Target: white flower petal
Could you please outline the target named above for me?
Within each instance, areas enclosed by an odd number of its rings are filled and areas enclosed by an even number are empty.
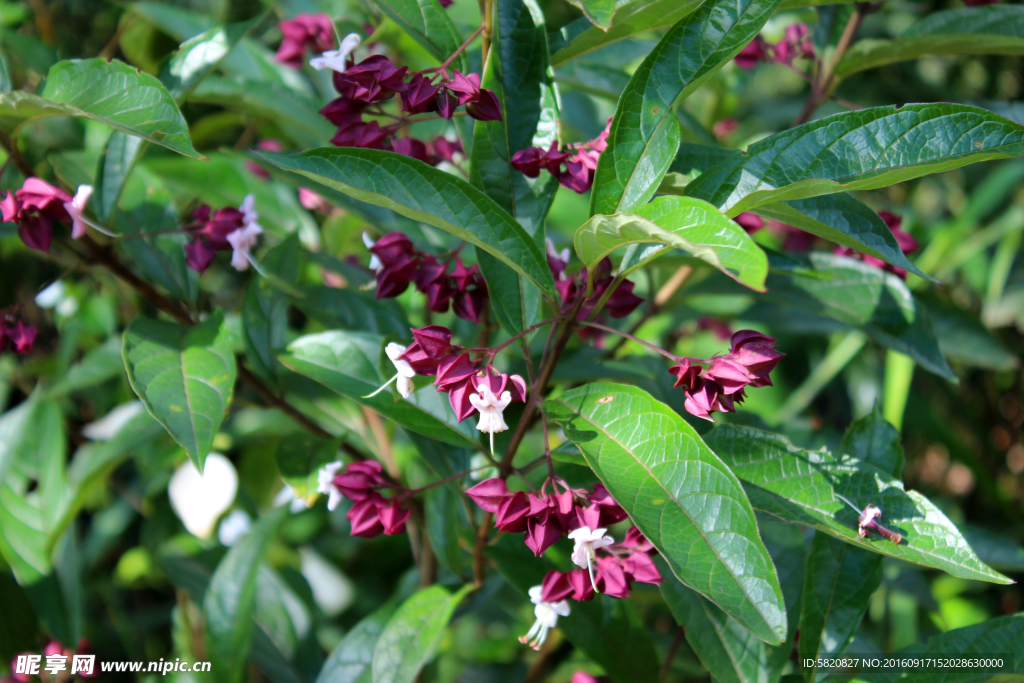
[[[200,474],[191,461],[187,461],[180,466],[172,477],[168,487],[168,493],[172,507],[190,533],[202,538],[209,538],[213,533],[217,520],[231,505],[237,492],[238,480],[235,469],[229,460],[222,455],[211,453],[206,458],[203,474]]]

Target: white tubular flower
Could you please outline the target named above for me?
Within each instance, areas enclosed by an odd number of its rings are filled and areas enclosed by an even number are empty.
[[[376,273],[383,269],[383,265],[377,256],[377,255],[371,253],[371,258],[368,266],[370,270]],[[362,232],[362,239],[367,249],[371,249],[375,245],[375,241],[371,239],[367,232]]]
[[[470,394],[469,399],[472,406],[477,409],[480,415],[477,428],[480,432],[490,433],[491,452],[494,453],[493,438],[494,433],[507,430],[509,426],[504,422],[503,411],[511,402],[511,393],[507,390],[497,397],[486,383],[480,386],[477,394]]]
[[[570,559],[579,567],[587,567],[593,589],[598,592],[594,578],[593,565],[596,561],[595,550],[614,544],[614,539],[606,535],[606,528],[600,528],[592,530],[585,526],[570,532],[567,536],[576,543]]]
[[[327,464],[318,471],[318,485],[317,492],[328,495],[328,510],[333,511],[338,505],[342,498],[340,491],[332,485],[335,474],[345,465],[340,460]]]
[[[393,342],[385,346],[385,352],[396,368],[397,372],[397,388],[400,394],[404,398],[408,398],[414,390],[412,379],[415,375],[415,371],[408,362],[399,358],[406,351],[407,347]]]
[[[245,270],[249,267],[250,253],[263,229],[256,221],[260,215],[254,209],[255,198],[253,194],[248,194],[239,208],[243,215],[243,227],[229,233],[226,237],[233,250],[231,262],[232,267],[239,271]]]
[[[93,191],[93,187],[89,185],[80,185],[71,201],[63,203],[65,209],[72,219],[72,239],[78,239],[86,234],[87,225],[83,218],[83,213],[90,198]]]
[[[312,58],[309,65],[318,70],[329,68],[338,72],[344,72],[346,68],[346,62],[349,56],[359,45],[361,41],[361,37],[355,33],[351,33],[342,40],[338,50],[326,51],[319,57]]]
[[[542,601],[542,586],[538,585],[531,588],[528,592],[531,600],[536,606],[534,610],[536,620],[526,635],[520,637],[519,641],[524,644],[528,644],[533,650],[539,650],[546,639],[548,632],[555,627],[559,616],[566,617],[570,615],[570,606],[566,600],[553,603]]]
[[[243,224],[247,227],[252,224],[258,219],[259,215],[255,210],[255,196],[251,193],[245,196],[242,203],[239,207],[239,211],[243,214]]]

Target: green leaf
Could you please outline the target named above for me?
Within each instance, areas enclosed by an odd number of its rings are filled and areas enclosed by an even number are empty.
[[[372,663],[372,683],[413,683],[424,665],[431,660],[444,635],[453,613],[464,597],[476,587],[472,584],[467,584],[454,594],[441,586],[435,585],[420,590],[402,604],[388,622],[379,636],[374,651]]]
[[[761,205],[845,191],[874,189],[982,161],[1024,155],[1024,128],[990,112],[966,105],[938,103],[880,107],[845,112],[813,121],[768,137],[748,147],[747,153],[716,165],[687,186],[686,195],[705,199],[732,216]]]
[[[232,397],[237,370],[230,335],[221,312],[217,310],[205,321],[192,327],[138,316],[129,325],[124,334],[123,356],[131,385],[150,413],[186,451],[200,473]]]
[[[842,78],[857,72],[897,62],[916,59],[928,55],[978,54],[1024,55],[1024,5],[993,5],[993,6],[960,8],[931,13],[906,29],[895,40],[864,40],[856,42],[846,53],[835,69],[836,77]]]
[[[803,255],[788,254],[785,261],[781,258],[769,259],[773,274],[767,278],[767,293],[762,295],[766,300],[798,308],[834,319],[863,331],[878,343],[910,356],[930,372],[953,381],[957,378],[941,353],[926,310],[916,300],[901,278],[859,260],[820,252]]]
[[[186,98],[189,92],[225,58],[235,45],[262,21],[265,15],[248,21],[212,28],[183,42],[176,53],[172,56],[161,79],[173,97],[179,102]]]
[[[869,604],[870,597],[881,583],[883,556],[854,546],[822,533],[815,533],[806,570],[800,624],[799,652],[801,659],[825,657],[843,652],[857,633]],[[808,681],[814,681],[814,668],[808,671]]]
[[[877,403],[871,413],[851,425],[844,437],[839,451],[855,456],[898,479],[902,478],[904,455],[900,440],[899,431],[885,419]]]
[[[993,619],[979,624],[934,635],[924,645],[914,644],[893,653],[892,657],[898,658],[902,655],[967,658],[984,657],[994,654],[1005,654],[1003,663],[1009,663],[1013,674],[996,676],[990,679],[995,683],[1010,683],[1019,679],[1020,666],[1024,658],[1024,615],[1014,614]],[[894,683],[897,679],[902,683],[969,683],[980,680],[988,680],[992,674],[983,674],[979,677],[978,669],[967,668],[955,669],[938,673],[932,668],[892,668],[883,670],[875,670],[855,676],[849,683]]]
[[[553,65],[559,65],[604,46],[620,41],[640,33],[668,28],[698,8],[701,3],[697,0],[634,0],[618,3],[610,21],[610,28],[605,30],[592,24],[587,18],[583,17],[560,29],[551,48]]]
[[[194,301],[198,293],[198,274],[187,266],[184,248],[189,239],[187,235],[176,233],[138,236],[142,233],[173,231],[178,230],[178,216],[173,204],[160,202],[167,195],[159,195],[126,213],[117,213],[114,218],[114,224],[120,234],[132,237],[118,242],[119,247],[128,255],[143,277],[164,287],[178,298],[187,301]]]
[[[479,444],[476,432],[468,420],[458,424],[445,394],[434,391],[432,386],[423,387],[405,399],[398,398],[388,390],[369,398],[363,398],[381,387],[390,377],[382,376],[379,369],[384,338],[373,334],[355,332],[333,331],[301,337],[290,344],[286,352],[279,356],[284,365],[373,410],[410,430],[448,444],[476,449]]]
[[[607,140],[608,145],[598,161],[589,213],[609,215],[631,210],[645,203],[657,190],[664,175],[674,159],[680,143],[681,130],[674,109],[690,94],[753,39],[778,7],[780,0],[709,0],[692,14],[683,18],[666,33],[657,46],[637,69],[619,100]]]
[[[41,510],[12,489],[7,481],[0,481],[0,554],[6,562],[20,585],[27,586],[37,583],[53,571],[50,555],[47,549],[47,538]]]
[[[58,398],[79,390],[93,387],[120,376],[124,371],[124,364],[121,355],[121,341],[116,338],[110,338],[103,344],[90,350],[79,362],[71,366],[63,376],[46,390],[45,396],[49,398]]]
[[[680,581],[707,597],[765,642],[777,645],[787,638],[786,610],[775,569],[758,533],[754,513],[737,478],[677,413],[638,388],[623,385],[595,383],[574,389],[544,402],[544,411],[580,449],[590,466],[640,530],[655,545]]]
[[[616,683],[655,683],[658,679],[658,657],[653,643],[631,600],[615,599],[598,595],[595,600],[586,602],[570,602],[570,616],[559,618],[556,626],[575,647],[600,666]],[[555,567],[544,558],[536,558],[519,537],[509,534],[501,534],[497,541],[486,548],[485,553],[494,563],[501,576],[526,599],[530,588],[541,584],[546,572]]]
[[[373,0],[373,3],[434,57],[443,62],[461,46],[463,39],[446,12],[436,0]],[[454,66],[464,73],[468,70],[464,52],[456,58]]]
[[[366,294],[352,289],[321,286],[309,286],[302,289],[306,297],[293,299],[293,303],[309,315],[330,327],[371,332],[382,334],[392,334],[407,338],[411,326],[402,307],[393,301],[383,300],[376,300]]]
[[[92,202],[98,220],[105,225],[113,214],[125,185],[143,149],[145,141],[141,138],[115,130],[109,138],[99,161],[96,176],[97,180]]]
[[[706,441],[742,481],[753,507],[790,523],[809,526],[855,546],[915,563],[939,569],[958,577],[1004,584],[1010,580],[981,563],[957,529],[939,509],[917,492],[904,490],[902,482],[856,457],[826,451],[805,451],[794,446],[783,436],[748,428],[721,426],[706,435]],[[880,522],[886,527],[903,535],[903,542],[898,545],[876,536],[860,538],[857,528],[857,514],[839,495],[861,508],[871,503],[884,512]]]
[[[11,410],[0,416],[0,481],[4,480],[7,472],[14,462],[31,456],[34,433],[32,426],[36,409],[39,403],[36,399],[30,398]]]
[[[677,622],[685,628],[686,640],[716,683],[760,683],[769,667],[768,646],[756,637],[746,628],[698,593],[685,586],[666,570],[667,564],[659,557],[657,563],[665,580],[660,587],[662,595]]]
[[[569,3],[579,8],[590,22],[602,30],[607,31],[611,26],[616,3],[615,0],[569,0]]]
[[[287,514],[287,507],[281,507],[267,514],[233,547],[221,561],[211,579],[203,600],[203,609],[207,631],[208,650],[211,660],[217,662],[218,679],[228,681],[239,681],[242,677],[242,669],[248,654],[253,629],[258,571],[277,527]]]
[[[347,148],[309,150],[292,156],[264,153],[258,155],[280,168],[297,173],[365,202],[392,209],[400,214],[442,229],[486,251],[551,296],[555,296],[553,279],[544,254],[530,235],[492,200],[462,180],[414,159],[392,152]]]
[[[900,248],[892,232],[877,213],[849,194],[839,193],[829,195],[785,202],[778,202],[760,206],[754,211],[759,215],[776,220],[860,252],[880,259],[931,280],[908,259]]]
[[[441,566],[457,575],[465,575],[465,558],[469,556],[464,552],[460,544],[460,531],[468,529],[470,525],[459,499],[460,491],[450,486],[437,486],[426,491],[424,495],[424,524],[432,548]]]
[[[339,460],[338,451],[341,439],[324,439],[305,432],[295,432],[281,437],[274,452],[274,456],[280,476],[294,491],[297,497],[307,501],[317,493],[318,479],[318,472],[324,465]]]
[[[914,297],[925,307],[932,321],[942,354],[951,360],[971,366],[999,370],[1010,370],[1019,367],[1020,360],[1018,356],[1006,348],[976,316],[950,302],[944,301],[928,292],[917,292]]]
[[[379,637],[395,610],[395,606],[389,602],[360,621],[348,631],[331,653],[321,669],[315,683],[366,683],[370,675],[374,650]]]
[[[613,216],[595,215],[575,232],[574,244],[577,255],[589,269],[618,249],[632,244],[655,244],[659,246],[628,250],[619,271],[624,275],[636,269],[672,248],[679,248],[714,266],[730,277],[752,289],[763,291],[769,263],[764,252],[741,227],[708,203],[683,197],[662,197],[636,209],[634,214],[620,214]]]
[[[204,158],[192,147],[186,123],[173,98],[158,80],[121,62],[95,59],[61,61],[50,68],[41,97],[20,91],[0,95],[0,128],[9,133],[28,120],[52,116],[68,116],[90,118],[129,134],[140,137],[189,157]]]
[[[275,381],[279,362],[276,357],[276,351],[282,349],[286,343],[288,300],[284,294],[277,289],[265,290],[261,285],[261,278],[254,278],[250,283],[242,304],[242,332],[246,358],[256,373],[265,379]]]

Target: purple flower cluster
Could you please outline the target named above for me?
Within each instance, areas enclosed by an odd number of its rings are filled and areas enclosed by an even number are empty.
[[[330,482],[335,491],[353,503],[346,515],[352,526],[352,535],[370,539],[380,535],[395,535],[405,531],[406,522],[411,514],[411,510],[402,507],[400,497],[386,498],[376,490],[384,485],[380,462],[367,460],[350,464],[336,472]]]
[[[19,319],[15,320],[10,317],[0,317],[0,353],[4,352],[9,346],[18,354],[27,354],[32,351],[37,334],[37,327],[30,325],[25,325],[23,321]]]
[[[412,284],[427,296],[429,310],[439,313],[447,312],[451,306],[458,317],[478,324],[488,299],[487,286],[477,265],[466,268],[458,254],[440,262],[436,256],[417,251],[407,236],[400,232],[392,232],[386,234],[374,243],[364,238],[373,257],[369,266],[376,272],[376,298],[392,298],[401,294]],[[448,271],[453,262],[454,268]]]
[[[300,14],[293,19],[280,22],[278,26],[282,34],[283,39],[275,56],[276,60],[295,69],[300,69],[307,51],[318,54],[331,49],[334,45],[335,31],[331,18],[327,14],[318,13],[314,14]]]
[[[530,147],[516,152],[512,157],[510,162],[513,167],[529,177],[534,178],[538,177],[542,168],[557,178],[561,185],[581,194],[589,190],[593,183],[594,174],[600,154],[606,149],[611,120],[609,117],[605,128],[597,138],[588,142],[569,145],[560,150],[557,141],[553,141],[547,150],[536,147]]]
[[[525,402],[527,391],[525,380],[521,376],[498,372],[487,363],[481,367],[481,361],[473,361],[471,354],[467,349],[451,344],[451,331],[442,326],[433,325],[411,330],[414,340],[397,359],[409,364],[416,374],[426,376],[435,376],[434,384],[437,391],[448,393],[450,404],[459,422],[478,412],[471,398],[482,393],[485,387],[495,396],[499,397],[507,391],[512,402]]]
[[[70,222],[72,218],[64,205],[72,201],[72,197],[62,190],[36,177],[30,177],[25,180],[22,187],[14,192],[8,191],[6,196],[0,203],[0,210],[4,221],[18,223],[18,235],[29,248],[48,253],[53,234],[53,221],[63,221]]]
[[[771,386],[770,373],[784,355],[774,348],[776,342],[774,338],[752,330],[741,330],[732,335],[729,354],[700,362],[709,364],[707,369],[688,358],[681,359],[681,363],[670,368],[670,372],[677,378],[674,387],[682,387],[686,397],[684,408],[694,416],[713,421],[710,415],[714,412],[735,412],[735,404],[745,400],[745,387]]]
[[[184,247],[187,266],[201,274],[209,267],[217,251],[232,250],[231,245],[226,236],[245,227],[243,211],[232,207],[226,207],[213,212],[210,206],[204,204],[193,210],[192,214],[194,222],[185,228],[192,236],[191,242]]]
[[[879,215],[893,234],[903,254],[910,254],[916,252],[919,248],[919,244],[915,238],[901,228],[902,217],[882,210]],[[868,264],[895,274],[899,277],[905,279],[907,274],[906,270],[893,265],[875,257],[857,252],[851,248],[837,246],[833,253],[844,256],[858,258]]]
[[[808,27],[803,24],[793,24],[786,29],[783,39],[777,43],[773,44],[767,42],[759,35],[733,58],[739,68],[750,69],[755,67],[758,62],[764,61],[791,65],[796,58],[803,57],[814,59],[816,55]]]

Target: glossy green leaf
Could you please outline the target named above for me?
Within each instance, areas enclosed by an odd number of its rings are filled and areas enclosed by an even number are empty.
[[[459,499],[461,491],[453,490],[456,486],[437,486],[426,491],[424,495],[424,509],[425,527],[431,546],[440,565],[456,575],[468,576],[466,562],[470,556],[461,548],[460,534],[470,527],[470,522],[466,516],[464,507]]]
[[[836,75],[841,78],[857,72],[897,62],[916,59],[928,55],[979,54],[1024,55],[1024,5],[993,5],[981,7],[966,7],[930,13],[921,20],[905,29],[895,40],[863,40],[853,44],[836,67]]]
[[[768,278],[765,299],[785,306],[797,308],[834,319],[863,331],[878,343],[910,356],[928,371],[951,380],[956,377],[941,353],[926,310],[917,302],[903,280],[892,274],[858,260],[820,252],[801,256],[790,254],[785,258],[771,259],[772,274]]]
[[[1004,346],[1000,340],[971,312],[963,309],[951,302],[943,300],[929,292],[917,292],[914,297],[925,307],[932,321],[942,354],[951,360],[965,365],[996,370],[1011,370],[1020,366],[1020,358]]]
[[[768,267],[766,254],[740,226],[706,202],[683,197],[661,197],[652,202],[636,209],[634,214],[621,214],[613,216],[594,216],[576,231],[574,238],[575,253],[588,268],[592,268],[604,258],[621,247],[637,244],[654,244],[659,246],[632,249],[624,256],[620,271],[626,274],[673,248],[679,248],[717,268],[730,277],[755,290],[763,290]]]
[[[631,600],[615,599],[598,595],[594,600],[586,602],[570,601],[570,615],[559,618],[556,626],[575,647],[600,666],[617,683],[655,683],[658,679],[658,660],[655,647]],[[486,548],[485,553],[494,563],[501,576],[526,599],[530,588],[541,584],[546,573],[555,567],[544,558],[536,558],[519,537],[511,534],[501,534],[497,540]],[[532,608],[528,613],[532,621],[533,615]],[[529,625],[529,620],[523,627],[525,632]]]
[[[476,587],[469,583],[453,594],[443,587],[435,585],[420,590],[402,604],[390,619],[378,638],[374,651],[372,663],[372,683],[413,683],[424,665],[431,660],[444,635],[448,624],[456,608],[465,596]]]
[[[15,461],[31,456],[33,432],[33,423],[35,412],[39,404],[37,400],[31,398],[0,416],[0,481],[4,480],[6,473]]]
[[[108,381],[117,377],[121,377],[124,371],[124,364],[121,355],[121,343],[116,337],[109,339],[103,344],[90,350],[80,361],[69,368],[66,374],[46,390],[46,398],[57,398],[82,389],[90,388]]]
[[[238,42],[260,23],[262,16],[248,21],[212,28],[183,42],[176,53],[172,56],[161,79],[173,97],[179,101],[187,97],[188,93],[225,58]]]
[[[224,324],[223,314],[217,311],[201,324],[189,326],[137,316],[124,332],[123,356],[131,385],[150,413],[186,451],[200,472],[232,398],[237,370],[229,331]]]
[[[745,154],[716,165],[687,186],[686,194],[709,201],[731,216],[771,202],[800,199],[844,191],[874,189],[977,162],[1024,155],[1024,127],[982,109],[959,104],[938,103],[880,107],[845,112],[819,119],[771,136],[749,146]]]
[[[315,683],[367,683],[370,677],[374,650],[381,633],[395,611],[395,606],[388,602],[352,627],[329,655],[318,676]]]
[[[616,3],[615,0],[569,0],[570,3],[580,9],[588,20],[597,27],[605,31],[607,31],[611,26]]]
[[[672,27],[635,72],[619,100],[607,140],[607,147],[600,157],[594,179],[594,189],[591,195],[590,213],[609,215],[631,210],[645,203],[657,190],[679,147],[681,131],[674,109],[691,93],[752,40],[778,7],[779,0],[710,0]]]
[[[186,123],[173,98],[158,80],[121,62],[92,59],[63,61],[54,65],[50,70],[41,96],[18,91],[0,95],[0,128],[9,133],[27,120],[52,116],[66,116],[90,118],[129,134],[140,137],[187,156],[203,158],[192,146]]]
[[[360,330],[382,334],[392,334],[407,338],[411,326],[402,307],[392,300],[375,300],[371,295],[351,289],[322,286],[311,286],[301,289],[306,296],[292,300],[294,304],[312,317],[333,328]]]
[[[337,439],[324,439],[305,432],[298,432],[281,436],[274,451],[274,458],[281,477],[294,491],[297,497],[304,499],[315,498],[318,484],[318,472],[325,464],[340,460],[338,451],[341,441]]]
[[[783,436],[749,428],[721,426],[706,435],[706,441],[742,481],[753,507],[790,523],[808,526],[860,548],[946,571],[953,576],[1004,584],[1010,580],[981,563],[959,531],[937,507],[917,492],[904,490],[902,482],[856,457],[827,451],[805,451],[794,446]],[[860,538],[857,528],[857,514],[839,495],[861,508],[871,503],[884,512],[880,521],[886,527],[903,535],[903,542],[898,545],[876,536]]]
[[[822,533],[816,533],[807,562],[800,625],[799,651],[801,659],[825,657],[843,652],[856,634],[863,620],[872,594],[881,583],[883,556],[854,546]],[[808,681],[814,681],[814,668],[808,670]]]
[[[655,545],[680,581],[708,598],[765,642],[779,645],[787,636],[786,611],[776,572],[758,532],[754,513],[737,478],[677,413],[640,389],[623,385],[596,383],[570,390],[545,402],[544,411],[580,449],[593,470],[645,536]]]
[[[764,217],[774,219],[854,250],[883,260],[891,264],[927,278],[903,253],[891,231],[877,213],[849,194],[839,193],[830,195],[768,204],[757,207],[754,212]]]
[[[885,419],[877,403],[871,413],[851,425],[844,437],[840,447],[840,451],[854,456],[899,479],[903,477],[904,455],[900,440],[899,431]]]
[[[446,12],[436,0],[372,0],[375,5],[440,62],[443,62],[459,48],[463,41],[458,31]],[[457,57],[454,66],[464,73],[467,71],[464,53]]]
[[[276,290],[264,291],[258,278],[251,281],[242,304],[242,330],[246,359],[256,373],[265,379],[274,380],[278,363],[275,352],[283,348],[286,342],[288,300],[284,294]]]
[[[555,296],[553,280],[543,252],[529,234],[492,200],[478,190],[448,173],[397,153],[353,148],[313,149],[292,156],[264,153],[259,155],[281,169],[297,173],[365,202],[392,209],[400,214],[442,229],[486,251],[551,296]]]
[[[1012,656],[1012,674],[996,675],[980,673],[977,668],[965,668],[950,670],[937,670],[931,667],[891,668],[862,673],[851,679],[849,683],[893,683],[898,680],[902,683],[970,683],[974,681],[991,679],[995,683],[1013,683],[1019,679],[1024,661],[1024,615],[1015,614],[1000,617],[978,624],[933,635],[924,645],[914,644],[893,653],[892,657],[899,658],[901,654],[931,657],[981,658],[1005,653],[1004,664]],[[828,679],[837,681],[845,679]]]
[[[279,356],[284,365],[375,411],[408,429],[445,443],[474,449],[478,447],[477,433],[470,420],[457,424],[446,395],[435,391],[433,386],[426,386],[416,391],[406,400],[387,390],[369,398],[361,398],[375,391],[392,377],[381,374],[379,361],[384,343],[384,337],[367,333],[334,331],[301,337],[290,344],[285,353]]]
[[[25,586],[37,583],[53,571],[50,555],[47,549],[45,525],[38,503],[32,504],[23,495],[14,491],[7,481],[0,481],[0,554],[8,565],[20,585]]]
[[[142,277],[162,286],[178,298],[187,301],[194,301],[198,293],[198,274],[187,266],[184,248],[189,239],[187,235],[175,232],[178,228],[178,215],[172,203],[165,204],[158,200],[170,199],[163,193],[153,196],[154,201],[149,201],[124,213],[117,213],[114,217],[114,226],[120,234],[133,237],[119,241],[118,245],[137,267]],[[141,237],[142,233],[166,233],[170,234],[148,234]]]
[[[96,175],[96,184],[92,202],[96,215],[100,222],[105,223],[110,219],[117,205],[126,182],[145,145],[144,139],[115,130],[111,135],[100,158]]]
[[[625,39],[640,33],[668,28],[698,8],[701,3],[697,0],[634,0],[617,3],[610,21],[610,28],[606,30],[594,25],[585,17],[576,20],[559,30],[552,45],[552,63],[556,66],[599,48]]]
[[[760,683],[772,680],[767,674],[769,666],[768,646],[756,637],[746,628],[698,593],[685,586],[667,571],[667,565],[660,557],[657,562],[665,580],[660,587],[662,595],[677,622],[685,628],[685,635],[688,643],[716,683]]]
[[[269,513],[256,524],[222,559],[211,579],[203,600],[203,611],[206,623],[208,652],[218,671],[218,679],[229,682],[242,680],[242,669],[248,654],[253,630],[258,571],[277,527],[287,514],[287,507],[280,507]]]

